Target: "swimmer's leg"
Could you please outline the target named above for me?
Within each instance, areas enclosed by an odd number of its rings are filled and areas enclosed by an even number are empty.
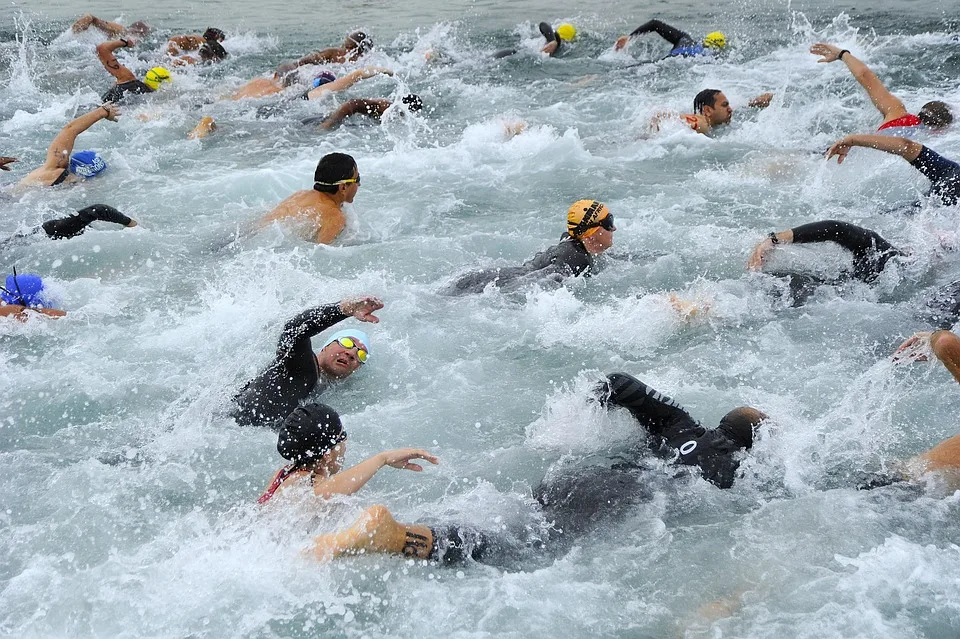
[[[434,545],[434,540],[432,530],[426,526],[402,524],[396,521],[385,506],[376,505],[371,507],[350,527],[340,532],[315,537],[310,553],[319,561],[327,561],[341,556],[369,553],[397,554],[424,559],[430,558]]]
[[[214,119],[210,116],[204,116],[191,132],[187,136],[188,139],[203,139],[213,132],[217,130],[217,125]]]

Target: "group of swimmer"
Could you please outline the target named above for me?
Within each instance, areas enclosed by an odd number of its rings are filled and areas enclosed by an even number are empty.
[[[385,451],[345,469],[347,433],[335,408],[313,401],[370,363],[372,343],[368,333],[353,325],[320,337],[321,348],[315,353],[312,339],[350,319],[376,324],[383,301],[364,295],[309,308],[287,321],[279,335],[275,358],[234,395],[231,417],[240,425],[272,428],[278,433],[277,450],[289,463],[277,472],[257,502],[277,504],[282,493],[307,490],[321,498],[355,494],[384,466],[419,472],[440,460],[432,453],[415,447]],[[681,469],[690,469],[722,490],[737,481],[739,466],[770,417],[755,407],[732,408],[714,429],[703,428],[680,404],[627,373],[611,373],[585,399],[609,409],[624,409],[637,421],[638,457],[630,464],[575,469],[548,477],[533,491],[546,519],[554,524],[546,537],[524,542],[529,547],[560,549],[648,496],[650,479],[645,460],[650,451]],[[825,155],[841,164],[855,146],[900,156],[931,181],[929,197],[951,207],[960,200],[960,166],[910,137],[919,129],[938,130],[953,124],[951,108],[942,101],[927,102],[914,116],[851,51],[820,42],[809,49],[822,63],[843,62],[865,90],[883,118],[876,133],[847,135],[834,143]],[[151,29],[141,21],[126,27],[88,15],[74,23],[74,33],[95,27],[111,39],[96,46],[97,57],[115,81],[100,105],[68,122],[50,144],[44,164],[20,179],[21,187],[56,186],[93,178],[107,169],[103,158],[93,151],[73,152],[78,136],[101,120],[116,121],[121,115],[119,103],[145,98],[173,80],[174,74],[161,65],[150,68],[141,80],[115,57],[116,50],[135,46]],[[373,551],[452,563],[470,560],[508,566],[517,557],[517,547],[497,534],[452,522],[441,526],[397,522],[385,506],[371,506],[351,528],[314,538],[309,551],[320,560]],[[460,275],[443,290],[448,295],[474,295],[492,287],[509,290],[531,282],[543,283],[596,275],[617,229],[612,211],[603,203],[587,197],[570,205],[561,239],[519,266],[473,271]],[[746,267],[760,271],[772,250],[794,243],[834,243],[851,252],[853,268],[831,281],[804,273],[769,273],[787,281],[792,305],[802,305],[819,286],[841,286],[850,280],[872,284],[886,268],[894,268],[907,254],[873,231],[839,220],[823,220],[769,233],[752,251]],[[291,194],[258,222],[258,228],[278,222],[294,229],[305,240],[321,244],[334,243],[346,225],[343,205],[352,202],[362,184],[360,169],[352,155],[337,152],[324,155],[315,168],[312,188]],[[364,66],[338,78],[322,65],[356,63],[374,47],[370,36],[354,30],[340,46],[314,51],[251,80],[225,98],[253,100],[281,94],[312,101],[391,70]],[[905,363],[935,356],[960,383],[960,338],[947,329],[960,319],[960,282],[950,282],[927,302],[926,317],[934,331],[919,331],[900,346],[894,358]],[[625,49],[633,38],[654,32],[671,45],[666,57],[722,55],[728,41],[722,32],[713,32],[698,41],[684,31],[652,19],[613,43],[616,50]],[[33,312],[59,317],[65,312],[49,305],[40,276],[13,273],[0,291],[0,315],[25,319]],[[4,241],[21,241],[38,234],[59,240],[77,236],[95,221],[134,227],[138,223],[109,205],[95,204]],[[173,66],[216,63],[227,56],[224,31],[210,26],[203,33],[171,36],[163,52]],[[695,95],[691,114],[658,113],[651,127],[676,119],[703,135],[731,121],[734,111],[722,90],[707,88]],[[949,439],[905,464],[900,473],[863,482],[864,489],[915,479],[930,471],[960,470],[960,436]],[[328,130],[357,115],[379,120],[395,105],[410,114],[422,110],[422,99],[411,93],[396,104],[385,98],[349,100],[332,113],[305,122]],[[577,35],[574,25],[540,23],[544,55],[557,56]],[[206,116],[190,135],[203,138],[217,130],[214,121]],[[774,95],[766,92],[749,102],[754,108],[768,107]],[[15,158],[1,157],[0,168],[8,171]],[[514,49],[494,53],[495,59],[514,55]],[[283,101],[262,113],[266,118],[284,105]]]

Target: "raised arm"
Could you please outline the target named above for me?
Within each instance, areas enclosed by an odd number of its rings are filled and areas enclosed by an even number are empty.
[[[296,61],[296,66],[301,66],[315,64],[320,64],[326,62],[338,62],[342,57],[342,51],[338,48],[329,48],[310,53],[302,57]]]
[[[79,33],[86,30],[92,26],[98,29],[110,37],[115,37],[124,33],[127,31],[126,27],[115,22],[106,21],[90,14],[86,14],[76,21],[72,27],[73,33]]]
[[[423,470],[422,466],[412,461],[420,459],[428,461],[433,464],[438,464],[438,458],[424,450],[408,448],[382,452],[348,469],[334,475],[323,481],[314,481],[314,491],[316,495],[326,499],[336,495],[352,495],[358,491],[381,469],[386,466],[418,472]]]
[[[388,100],[382,99],[355,99],[346,102],[321,124],[319,126],[325,129],[332,129],[341,125],[346,118],[355,115],[365,115],[370,117],[379,118],[383,113],[391,104]]]
[[[77,137],[95,123],[104,118],[115,122],[120,114],[120,109],[108,102],[94,110],[78,117],[65,126],[54,139],[48,149],[45,162],[42,168],[47,169],[57,168],[62,169],[68,168],[71,154]]]
[[[876,149],[899,156],[911,163],[917,159],[924,147],[920,143],[904,138],[870,134],[848,135],[835,143],[827,150],[827,159],[837,156],[838,164],[842,163],[852,147],[856,146]]]
[[[310,348],[310,338],[343,320],[351,316],[361,321],[375,323],[380,321],[373,313],[384,307],[382,301],[372,295],[354,298],[347,298],[339,302],[309,309],[288,321],[285,325],[278,343],[278,357],[283,357],[286,353],[299,347]]]
[[[115,77],[118,83],[123,83],[136,80],[136,76],[126,67],[119,63],[114,54],[114,51],[119,48],[132,46],[135,41],[128,39],[118,39],[99,44],[96,48],[97,54],[101,63],[108,72]]]
[[[843,61],[853,76],[867,92],[874,105],[883,116],[884,122],[908,115],[906,108],[900,100],[890,93],[873,72],[866,65],[847,50],[842,50],[838,47],[824,43],[816,43],[809,49],[812,54],[822,56],[818,63],[827,63],[839,60]]]

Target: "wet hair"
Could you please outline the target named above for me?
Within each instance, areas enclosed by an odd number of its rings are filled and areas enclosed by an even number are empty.
[[[423,105],[421,99],[418,95],[414,94],[408,94],[402,98],[401,102],[412,112],[417,112],[421,110]]]
[[[722,418],[718,427],[729,439],[743,448],[750,449],[753,444],[755,428],[764,420],[768,418],[763,412],[751,407],[739,407],[730,411]]]
[[[693,106],[694,112],[697,113],[702,114],[704,108],[708,106],[712,108],[715,106],[716,96],[722,91],[715,89],[704,89],[695,96]]]
[[[218,42],[222,42],[226,38],[225,34],[221,29],[213,27],[208,27],[202,35],[205,40],[214,40]]]
[[[222,60],[229,55],[219,42],[209,39],[199,48],[199,55],[201,60],[206,62]]]
[[[278,436],[277,449],[281,456],[290,461],[295,468],[304,466],[318,459],[346,439],[347,435],[343,428],[341,420],[337,412],[325,404],[312,403],[297,408],[283,421]]]
[[[337,193],[340,185],[334,184],[341,180],[350,179],[357,167],[356,163],[353,157],[347,154],[334,152],[323,156],[318,163],[314,177],[314,190],[325,193]]]
[[[950,125],[953,121],[953,116],[951,111],[947,104],[941,101],[932,101],[923,105],[918,115],[918,117],[921,123],[931,128],[943,128]]]

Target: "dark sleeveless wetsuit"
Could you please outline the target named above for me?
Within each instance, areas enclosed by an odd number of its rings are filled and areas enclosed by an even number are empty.
[[[923,145],[920,155],[911,164],[932,182],[928,195],[939,198],[946,205],[951,206],[960,201],[960,164],[945,158]]]
[[[285,418],[309,395],[321,378],[311,342],[312,337],[349,317],[341,312],[338,304],[330,304],[307,310],[287,322],[282,331],[274,361],[254,379],[246,383],[234,398],[235,408],[232,415],[240,425],[262,425],[277,429]]]

